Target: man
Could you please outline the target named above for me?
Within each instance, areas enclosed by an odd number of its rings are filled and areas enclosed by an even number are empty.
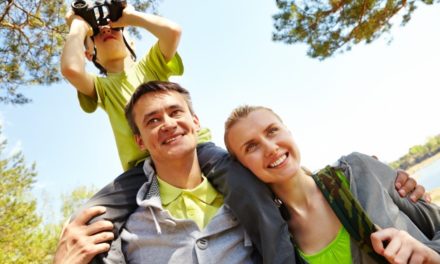
[[[147,178],[147,183],[141,187],[137,195],[138,208],[128,219],[121,233],[122,245],[113,244],[107,259],[111,261],[123,258],[117,248],[122,246],[126,261],[132,263],[167,263],[171,262],[200,263],[252,263],[252,244],[245,234],[244,230],[232,214],[228,207],[223,204],[223,196],[214,189],[202,174],[196,153],[197,133],[200,128],[199,120],[193,111],[188,92],[176,84],[167,82],[149,82],[138,87],[127,107],[126,115],[135,135],[136,142],[142,151],[149,151],[151,157],[144,162],[143,169]],[[88,226],[84,225],[91,217],[104,211],[102,207],[96,207],[79,214],[72,224],[80,226],[82,237],[72,243],[66,239],[61,239],[55,262],[88,263],[96,254],[107,251],[110,247],[102,242],[112,239],[112,224],[107,221],[100,221]],[[69,228],[64,232],[75,232]],[[70,234],[63,234],[64,238]]]
[[[217,262],[250,262],[251,244],[238,224],[231,215],[229,209],[222,205],[223,197],[214,190],[202,176],[195,149],[195,137],[200,126],[197,118],[192,109],[188,92],[176,84],[156,81],[141,85],[136,91],[126,109],[126,116],[134,133],[137,145],[144,151],[149,151],[152,157],[142,165],[127,171],[135,173],[144,172],[147,182],[138,190],[133,190],[133,194],[137,194],[137,203],[139,207],[129,218],[122,232],[115,232],[120,237],[110,245],[104,242],[114,239],[112,223],[105,220],[86,225],[93,216],[104,213],[105,207],[94,207],[81,212],[68,226],[63,233],[54,263],[88,263],[97,254],[110,251],[104,260],[108,263],[119,263],[126,259],[130,262],[144,262],[150,256],[154,256],[153,263],[164,263],[178,261],[207,263],[209,260]],[[258,207],[266,208],[252,197],[242,195],[237,202],[248,205],[244,209],[249,216],[253,202]],[[256,218],[250,216],[243,220],[256,222]],[[113,185],[116,190],[121,181],[116,180]],[[269,217],[266,227],[270,227],[273,219]],[[283,263],[286,261],[275,261],[269,263]],[[209,259],[205,259],[205,253],[209,253]],[[274,252],[280,248],[274,249],[265,249]],[[293,254],[293,249],[284,253]],[[262,192],[257,192],[256,196],[262,196]],[[259,229],[265,229],[254,223]],[[280,237],[277,232],[273,237]],[[124,256],[120,249],[124,248]]]

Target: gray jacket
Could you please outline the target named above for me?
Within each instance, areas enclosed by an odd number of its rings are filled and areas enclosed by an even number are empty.
[[[343,157],[337,162],[336,167],[341,167],[345,172],[350,184],[351,191],[360,203],[375,224],[382,228],[393,227],[400,229],[405,230],[414,237],[431,248],[440,253],[440,211],[438,206],[421,201],[414,203],[405,198],[401,199],[395,188],[396,171],[392,169],[388,166],[366,155],[358,153],[354,153]],[[351,244],[352,257],[353,263],[373,263],[370,257],[366,255],[356,246],[356,242],[352,239]]]
[[[144,166],[147,182],[142,186],[137,195],[137,202],[139,207],[129,218],[121,234],[123,251],[127,262],[132,263],[252,263],[251,256],[253,250],[251,242],[244,230],[230,211],[224,204],[204,229],[200,230],[194,221],[185,219],[175,219],[167,211],[162,208],[158,184],[154,169],[153,169],[147,159]],[[107,259],[114,259],[110,253]]]

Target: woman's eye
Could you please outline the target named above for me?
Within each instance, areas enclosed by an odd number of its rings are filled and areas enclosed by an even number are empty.
[[[251,144],[246,145],[245,152],[248,153],[253,151],[257,148],[257,144],[253,143],[249,143]]]
[[[279,129],[277,127],[273,127],[268,130],[268,135],[272,135],[276,134],[276,133]]]

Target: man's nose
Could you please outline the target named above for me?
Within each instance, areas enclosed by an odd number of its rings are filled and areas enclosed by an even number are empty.
[[[162,130],[166,131],[174,129],[177,127],[177,124],[175,119],[170,117],[167,114],[164,118],[163,124],[161,128]]]

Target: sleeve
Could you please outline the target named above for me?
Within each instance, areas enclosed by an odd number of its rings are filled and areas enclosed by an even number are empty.
[[[85,112],[88,113],[93,113],[101,103],[103,100],[104,93],[102,92],[104,91],[102,86],[104,85],[102,81],[103,79],[104,78],[93,75],[94,85],[95,90],[97,94],[97,98],[93,98],[82,93],[78,91],[77,94],[81,109]]]
[[[346,174],[350,176],[350,185],[356,188],[351,188],[356,194],[361,203],[364,204],[361,200],[373,197],[380,200],[381,192],[384,188],[397,207],[401,211],[411,220],[430,241],[426,244],[435,250],[440,253],[440,208],[434,204],[429,204],[422,200],[415,203],[411,202],[408,198],[401,198],[396,189],[394,184],[397,172],[387,165],[369,156],[358,153],[353,153],[341,159],[343,163],[346,162],[350,165],[345,169],[351,170]],[[372,184],[368,184],[373,181],[377,181],[383,188],[368,188]],[[364,179],[368,177],[369,179]]]
[[[182,75],[184,71],[184,67],[180,56],[177,52],[171,60],[167,62],[163,56],[161,52],[157,41],[156,43],[150,50],[139,62],[139,69],[143,75],[148,77],[149,80],[161,80],[163,81],[168,80],[169,77],[173,75]]]
[[[268,186],[256,178],[252,173],[233,158],[224,150],[216,146],[212,142],[199,144],[197,148],[199,162],[203,172],[216,189],[220,191],[225,197],[225,201],[239,220],[249,235],[255,247],[262,257],[264,263],[296,263],[297,259],[290,237],[286,221],[283,219],[273,198],[273,194]]]

